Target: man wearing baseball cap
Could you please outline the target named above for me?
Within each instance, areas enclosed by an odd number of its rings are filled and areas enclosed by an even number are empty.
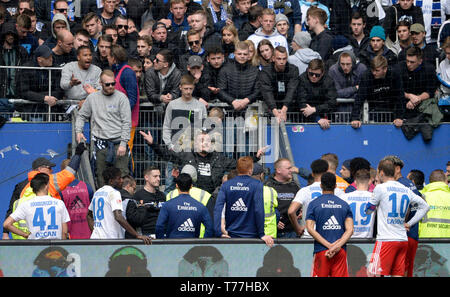
[[[435,67],[436,62],[436,58],[438,58],[439,54],[437,50],[432,46],[426,43],[426,31],[423,25],[419,23],[416,23],[411,25],[410,29],[413,46],[419,47],[423,53],[423,58],[424,62],[428,63]],[[398,58],[399,62],[406,60],[406,53],[407,49],[404,49],[399,53]]]
[[[57,173],[53,173],[53,168],[57,165],[44,157],[39,157],[32,162],[32,169],[28,174],[28,181],[20,192],[20,195],[17,195],[19,189],[17,185],[11,198],[10,207],[6,214],[7,218],[18,206],[20,204],[31,199],[36,195],[30,185],[30,181],[39,173],[44,173],[50,175],[49,184],[49,195],[54,198],[61,200],[60,192],[66,188],[75,178],[75,174],[79,167],[81,160],[81,156],[86,148],[85,143],[79,143],[75,150],[75,154],[73,155],[69,164],[65,169]],[[13,224],[18,228],[22,230],[26,230],[26,224],[24,221],[20,221]],[[3,232],[3,239],[9,239],[6,229]],[[23,237],[13,234],[12,233],[13,239],[24,239]]]

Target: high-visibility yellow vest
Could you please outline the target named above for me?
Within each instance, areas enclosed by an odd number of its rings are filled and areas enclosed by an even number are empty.
[[[14,202],[13,205],[13,212],[15,211],[20,204],[29,200],[30,200],[36,196],[31,187],[28,187],[23,193],[22,197]],[[14,226],[24,232],[28,233],[29,229],[27,228],[27,224],[25,220],[21,220],[13,223],[13,227]],[[11,232],[11,235],[13,239],[27,239],[23,237]]]
[[[208,202],[211,197],[210,193],[206,191],[196,187],[192,187],[189,192],[189,195],[196,200],[201,203],[206,207],[206,206]],[[178,189],[174,189],[166,195],[166,201],[168,201],[180,195]],[[201,224],[200,233],[199,238],[204,238],[205,228],[203,224]]]
[[[430,208],[429,212],[424,216],[419,224],[419,238],[450,238],[450,190],[447,184],[443,182],[434,182],[425,186],[423,190],[419,191],[425,196],[425,201],[429,204]]]
[[[278,205],[277,193],[274,188],[267,186],[263,186],[264,211],[265,215],[264,228],[265,235],[269,235],[276,239],[277,236],[277,225],[276,214],[275,210]]]

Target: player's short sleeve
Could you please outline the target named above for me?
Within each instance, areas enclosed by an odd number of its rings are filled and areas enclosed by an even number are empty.
[[[305,221],[308,220],[316,221],[315,211],[315,207],[316,208],[314,204],[310,204],[308,207],[306,215]]]
[[[26,219],[26,213],[25,204],[27,203],[23,203],[19,204],[15,211],[10,215],[15,221],[18,221]]]
[[[70,221],[70,216],[66,207],[64,203],[60,200],[58,201],[60,202],[59,204],[61,208],[62,215],[62,219],[61,221],[62,223],[66,223]]]
[[[307,188],[303,188],[299,190],[296,194],[293,200],[293,202],[298,202],[296,203],[304,204],[305,202],[305,189]]]
[[[114,191],[110,193],[110,198],[109,196],[112,211],[118,210],[123,211],[123,208],[121,195],[119,191]]]
[[[346,213],[345,218],[352,218],[354,221],[354,215],[347,201],[343,200],[347,203],[343,204],[345,208]]]

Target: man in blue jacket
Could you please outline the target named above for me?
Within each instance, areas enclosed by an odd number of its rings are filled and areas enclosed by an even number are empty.
[[[269,247],[273,246],[274,241],[272,237],[264,234],[264,216],[263,193],[263,186],[262,182],[252,178],[253,166],[253,158],[246,156],[238,159],[236,168],[238,173],[238,176],[224,183],[219,191],[214,211],[214,230],[217,237],[232,238],[261,238]],[[222,233],[221,222],[223,212],[224,212],[225,220],[224,234]]]
[[[189,195],[189,190],[192,186],[192,180],[191,176],[185,173],[181,173],[176,180],[176,186],[180,195],[164,203],[162,206],[156,223],[155,232],[157,239],[168,238],[198,238],[200,234],[200,227],[202,223],[205,227],[205,231],[204,238],[213,237],[214,232],[211,218],[207,209],[204,205],[197,201]]]

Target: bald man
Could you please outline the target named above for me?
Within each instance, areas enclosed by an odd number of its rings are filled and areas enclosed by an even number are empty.
[[[77,60],[76,54],[74,48],[74,38],[73,34],[69,31],[64,29],[58,32],[56,36],[57,40],[56,46],[52,48],[53,62],[53,67],[62,67],[66,64],[73,61]]]

